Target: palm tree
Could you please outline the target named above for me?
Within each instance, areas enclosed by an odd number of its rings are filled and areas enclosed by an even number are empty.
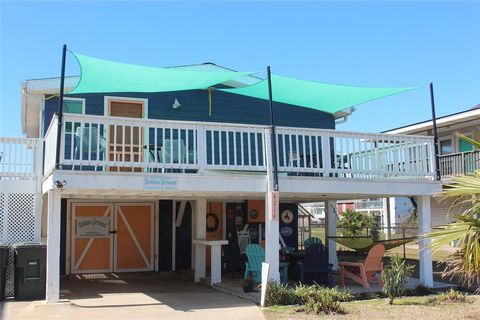
[[[450,211],[457,220],[453,223],[443,226],[437,231],[432,232],[426,236],[432,239],[432,250],[438,250],[441,246],[448,245],[453,242],[456,243],[456,251],[444,260],[445,264],[445,269],[442,276],[450,278],[459,277],[462,283],[468,286],[476,285],[480,285],[480,174],[480,170],[475,170],[473,174],[456,177],[452,181],[442,192],[440,196],[443,200],[449,199],[453,201]],[[459,133],[460,138],[467,141],[477,148],[480,148],[480,140],[472,139]],[[452,212],[460,208],[460,212]]]

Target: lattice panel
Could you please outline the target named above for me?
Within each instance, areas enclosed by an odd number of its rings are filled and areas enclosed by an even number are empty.
[[[35,215],[37,214],[36,203],[36,197],[35,193],[0,193],[0,242],[9,245],[18,242],[31,242],[35,241],[35,226],[36,220]],[[13,262],[13,251],[10,249],[7,268],[6,286],[5,291],[6,296],[11,296],[14,294],[13,289],[14,271]],[[38,211],[40,214],[40,207]]]

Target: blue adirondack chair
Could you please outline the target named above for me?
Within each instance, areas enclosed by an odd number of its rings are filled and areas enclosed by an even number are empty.
[[[246,254],[248,261],[245,265],[246,267],[244,276],[246,279],[249,273],[253,276],[252,277],[255,282],[260,283],[261,281],[261,270],[262,264],[265,260],[265,253],[263,249],[260,245],[256,244],[249,244],[246,248]],[[281,278],[284,283],[288,282],[288,268],[289,262],[280,262],[280,274]]]
[[[315,283],[328,285],[329,287],[333,287],[332,270],[332,264],[329,264],[328,259],[328,251],[324,245],[320,244],[310,244],[305,250],[305,257],[303,262],[297,262],[297,265],[299,273],[299,278],[301,283]]]
[[[320,244],[321,246],[322,242],[321,239],[320,239],[317,237],[311,237],[304,240],[304,249],[306,250],[310,245],[315,244]]]

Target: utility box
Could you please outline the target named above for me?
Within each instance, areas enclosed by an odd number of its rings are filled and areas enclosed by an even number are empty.
[[[45,299],[46,289],[46,245],[43,243],[17,243],[12,245],[14,252],[15,269],[14,284],[14,289],[15,299],[20,300],[41,300]]]
[[[5,296],[6,272],[7,270],[8,255],[9,247],[2,244],[0,244],[0,300],[3,300]]]

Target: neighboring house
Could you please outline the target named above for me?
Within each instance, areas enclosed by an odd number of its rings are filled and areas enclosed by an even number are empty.
[[[434,178],[433,139],[429,137],[335,131],[335,121],[352,113],[352,105],[333,113],[305,107],[300,104],[275,102],[275,131],[280,195],[278,216],[273,214],[278,199],[270,192],[272,183],[271,141],[268,102],[261,98],[220,91],[221,88],[244,87],[259,80],[246,75],[241,81],[222,81],[215,91],[198,89],[163,92],[104,92],[69,94],[64,99],[64,113],[59,126],[58,104],[59,78],[28,80],[22,84],[22,128],[28,138],[0,138],[0,150],[3,154],[0,170],[0,187],[1,238],[4,242],[45,240],[47,244],[47,302],[59,301],[60,275],[99,272],[194,270],[195,282],[207,277],[206,268],[210,267],[210,283],[220,282],[220,247],[227,241],[235,244],[245,228],[251,242],[261,243],[265,240],[266,259],[270,266],[272,280],[279,279],[279,244],[296,248],[299,241],[298,228],[304,226],[306,214],[300,213],[298,203],[324,201],[327,235],[335,235],[336,200],[409,196],[418,197],[419,230],[430,229],[430,197],[442,188]],[[431,257],[426,242],[421,242],[421,282],[432,287]],[[187,67],[183,70],[217,71],[225,69],[212,64]],[[328,240],[330,262],[336,263],[335,242]],[[66,92],[75,87],[79,77],[67,77]]]
[[[462,133],[473,138],[474,132],[480,131],[480,105],[477,105],[467,110],[437,118],[437,126],[439,149],[440,174],[443,185],[448,184],[452,177],[467,174],[472,174],[474,170],[480,169],[480,150],[475,149],[470,143],[460,138],[457,133]],[[432,219],[432,226],[436,226],[448,223],[454,220],[449,214],[454,214],[460,211],[455,209],[450,211],[451,201],[440,201],[438,197],[433,197],[431,201]],[[388,134],[433,136],[433,127],[431,119],[398,128],[393,129],[383,132]],[[400,198],[395,199],[395,215],[398,221],[406,220],[415,206],[408,199]]]

